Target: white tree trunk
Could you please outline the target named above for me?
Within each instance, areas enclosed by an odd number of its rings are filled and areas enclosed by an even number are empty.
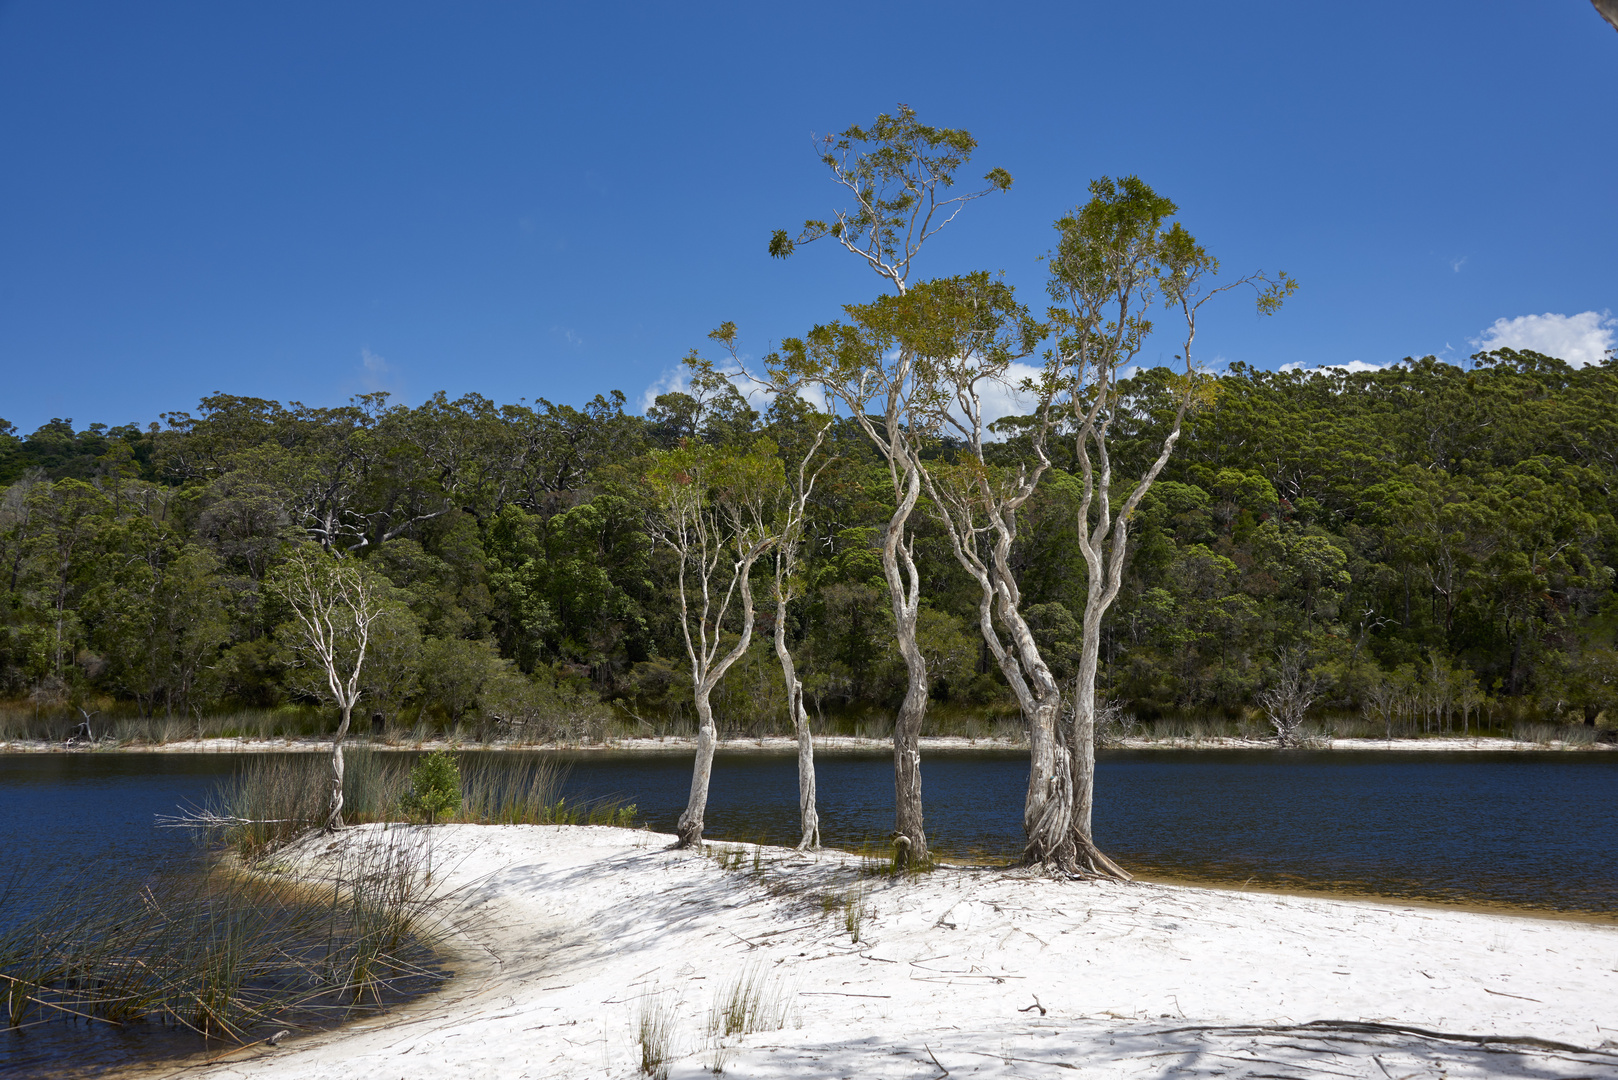
[[[341,720],[333,741],[332,756],[332,767],[333,773],[329,812],[326,827],[327,831],[334,831],[343,827],[342,812],[344,801],[343,793],[344,775],[343,745],[351,720],[352,704],[343,707]]]
[[[918,574],[904,537],[909,517],[920,495],[921,473],[913,462],[905,461],[905,491],[885,530],[881,562],[889,588],[895,618],[897,644],[907,668],[907,688],[897,716],[893,735],[895,790],[895,863],[900,866],[925,866],[929,860],[923,817],[919,740],[929,697],[927,666],[916,637],[920,595]]]
[[[698,681],[694,691],[695,706],[699,718],[696,755],[687,806],[680,816],[677,825],[678,847],[700,846],[704,829],[704,819],[711,778],[712,764],[717,741],[717,733],[709,697],[718,677]]]
[[[802,682],[796,674],[794,662],[786,643],[786,602],[778,599],[774,631],[774,647],[783,672],[789,714],[793,721],[798,743],[798,777],[801,837],[797,846],[799,850],[817,850],[821,846],[817,804],[813,738],[806,709]]]

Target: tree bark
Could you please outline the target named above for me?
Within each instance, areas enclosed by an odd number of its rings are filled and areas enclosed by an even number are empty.
[[[796,674],[794,662],[786,643],[786,601],[777,600],[774,632],[774,645],[783,673],[788,709],[794,724],[798,745],[798,777],[801,837],[797,846],[798,850],[819,850],[820,844],[813,738],[804,702],[803,684]]]
[[[904,536],[908,519],[920,495],[921,473],[915,462],[908,460],[908,452],[902,461],[905,474],[903,495],[885,530],[881,560],[895,616],[897,644],[907,668],[907,689],[896,718],[893,737],[895,792],[894,858],[896,867],[923,867],[930,861],[923,820],[919,740],[928,702],[929,691],[926,663],[916,638],[920,596],[919,577]]]
[[[704,829],[704,818],[710,783],[713,759],[717,740],[716,726],[713,717],[710,698],[713,685],[707,679],[697,685],[694,693],[695,705],[699,719],[696,756],[687,807],[681,814],[677,824],[677,846],[687,847],[700,845]]]
[[[352,706],[344,705],[342,713],[342,717],[333,741],[332,758],[333,779],[329,813],[326,825],[327,831],[334,831],[343,827],[342,812],[344,801],[343,793],[344,773],[343,743],[350,725]]]
[[[1069,735],[1069,751],[1072,774],[1073,810],[1070,825],[1070,834],[1076,866],[1084,872],[1127,880],[1133,878],[1097,848],[1092,833],[1095,763],[1095,688],[1099,655],[1100,623],[1110,596],[1097,593],[1098,581],[1091,589],[1085,612],[1079,669],[1075,692],[1073,725]],[[1113,558],[1121,565],[1125,537],[1120,534],[1114,541]]]
[[[896,719],[893,738],[896,818],[894,841],[896,866],[925,866],[929,858],[923,818],[919,740],[928,698],[926,664],[915,639],[915,617],[913,613],[899,632],[899,647],[906,662],[908,678],[907,690]]]

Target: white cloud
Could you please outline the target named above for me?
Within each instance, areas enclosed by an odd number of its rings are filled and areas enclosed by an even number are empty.
[[[1532,351],[1561,359],[1576,367],[1600,363],[1618,338],[1618,319],[1614,319],[1609,312],[1586,311],[1572,316],[1552,313],[1498,319],[1479,337],[1470,342],[1482,351],[1504,348]]]
[[[1287,372],[1305,370],[1332,370],[1350,373],[1359,373],[1383,370],[1390,365],[1379,365],[1357,360],[1342,364],[1321,365],[1313,367],[1300,362],[1288,363],[1281,366],[1280,371]]]
[[[383,357],[373,352],[368,348],[361,348],[361,359],[363,371],[360,381],[367,392],[375,392],[392,389],[396,382],[397,370]]]
[[[559,326],[552,326],[548,332],[559,337],[572,347],[577,348],[584,344],[584,339],[571,328]]]
[[[1037,377],[1041,372],[1040,368],[1022,363],[1012,363],[1006,373],[1004,381],[986,381],[979,384],[982,418],[985,429],[998,420],[1008,416],[1023,416],[1031,414],[1037,406],[1037,398],[1033,395],[1024,393],[1018,388],[1024,380]],[[993,440],[994,436],[985,430],[985,439]]]
[[[764,388],[765,384],[759,376],[742,366],[728,362],[715,367],[722,373],[732,377],[732,382],[751,407],[762,413],[768,410],[771,404],[771,396]],[[673,392],[690,393],[689,371],[682,366],[667,370],[645,389],[640,399],[640,412],[644,412],[655,404],[655,399],[660,395]],[[818,387],[810,386],[800,392],[804,400],[824,411],[826,402]]]
[[[686,392],[689,387],[688,373],[684,367],[669,370],[647,387],[640,398],[640,411],[643,413],[655,404],[655,399],[662,394],[674,392]]]
[[[1454,273],[1459,273],[1468,260],[1469,256],[1459,256],[1461,257],[1451,259],[1450,264]]]

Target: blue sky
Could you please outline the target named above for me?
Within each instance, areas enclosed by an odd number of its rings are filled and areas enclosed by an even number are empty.
[[[1083,199],[1090,177],[1135,172],[1181,205],[1184,223],[1233,271],[1286,269],[1303,287],[1280,316],[1259,320],[1244,301],[1226,305],[1202,327],[1202,359],[1260,365],[1382,363],[1429,352],[1462,359],[1484,340],[1593,352],[1612,345],[1618,290],[1618,37],[1585,0],[1323,4],[1289,2],[719,5],[21,2],[0,3],[0,414],[26,432],[55,416],[111,423],[148,421],[217,390],[325,405],[376,388],[414,404],[435,391],[575,402],[617,387],[635,403],[720,321],[735,320],[751,354],[877,292],[877,280],[831,246],[813,245],[783,264],[766,256],[768,232],[829,212],[839,200],[811,152],[810,136],[866,121],[904,100],[927,122],[970,129],[981,143],[975,170],[1004,165],[1017,179],[1011,193],[978,202],[931,245],[918,274],[998,269],[1038,306],[1053,218]]]

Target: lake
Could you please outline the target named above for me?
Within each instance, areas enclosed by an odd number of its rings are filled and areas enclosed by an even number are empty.
[[[1095,829],[1098,843],[1125,866],[1149,875],[1362,892],[1398,898],[1507,904],[1552,911],[1618,915],[1618,831],[1609,826],[1618,807],[1618,754],[1219,750],[1102,752],[1098,761]],[[186,833],[153,828],[154,815],[201,803],[241,760],[229,754],[102,754],[0,755],[0,839],[8,865],[80,863],[90,858],[143,866],[187,847]],[[1026,753],[955,751],[930,754],[923,762],[926,825],[931,844],[942,856],[1012,858],[1020,849]],[[721,752],[716,758],[707,825],[713,838],[793,844],[797,837],[795,760],[787,756]],[[638,805],[638,821],[670,832],[689,791],[690,754],[649,756],[588,752],[553,755],[568,765],[564,791],[570,801],[615,798]],[[818,777],[824,843],[836,847],[885,846],[893,815],[891,760],[883,755],[821,755]]]

